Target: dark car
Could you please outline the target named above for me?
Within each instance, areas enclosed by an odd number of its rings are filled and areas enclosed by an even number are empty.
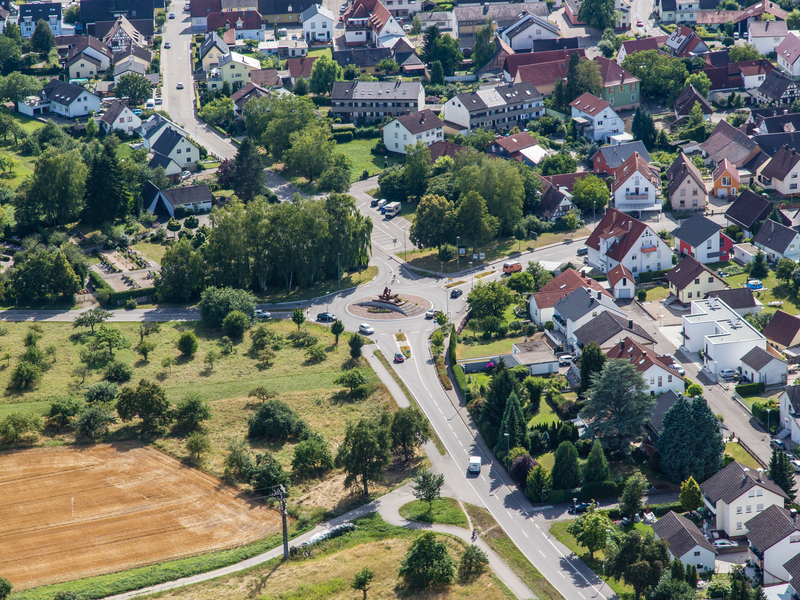
[[[640,217],[641,216],[639,211],[632,211],[630,214],[632,218],[639,219]]]
[[[588,255],[589,250],[587,246],[581,246],[577,251],[577,255],[580,256]]]
[[[395,352],[394,359],[395,363],[403,363],[405,359],[403,353],[398,351],[399,352]]]
[[[450,297],[452,298],[456,298],[460,297],[463,293],[463,290],[459,289],[453,289],[452,291],[451,289]]]
[[[586,512],[591,505],[590,503],[582,503],[569,507],[568,512],[570,514],[580,514]]]
[[[336,318],[332,313],[322,312],[324,313],[319,313],[317,316],[317,321],[324,322],[333,322],[337,319]]]
[[[786,445],[782,440],[776,439],[771,439],[770,444],[771,447],[778,450],[783,451],[787,450],[786,449]]]
[[[370,206],[372,207],[376,207],[379,203],[380,200],[376,198],[373,198],[371,201]]]

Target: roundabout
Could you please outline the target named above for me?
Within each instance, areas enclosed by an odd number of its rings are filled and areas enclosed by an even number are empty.
[[[424,314],[434,306],[431,301],[417,295],[407,294],[391,294],[391,290],[385,288],[383,294],[362,297],[349,302],[345,310],[351,315],[360,319],[380,321],[393,321],[410,319]]]

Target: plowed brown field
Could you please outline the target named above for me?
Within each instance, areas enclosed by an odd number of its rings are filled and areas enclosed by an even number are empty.
[[[87,577],[239,545],[273,534],[281,530],[279,513],[238,496],[238,492],[212,477],[190,468],[159,452],[134,443],[115,443],[83,447],[59,447],[0,452],[0,572],[18,589]]]

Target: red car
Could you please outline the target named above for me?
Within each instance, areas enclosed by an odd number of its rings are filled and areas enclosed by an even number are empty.
[[[640,18],[638,21],[637,19],[637,26],[639,27],[643,27],[643,22]]]
[[[395,353],[394,360],[397,363],[403,363],[405,359],[403,353],[399,351]]]

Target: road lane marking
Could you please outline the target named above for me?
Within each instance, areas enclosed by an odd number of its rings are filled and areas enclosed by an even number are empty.
[[[511,511],[506,510],[508,511],[506,511],[509,516],[509,517],[513,518],[513,515],[509,512]]]
[[[535,526],[538,528],[536,529],[540,529],[540,526],[539,525],[535,523]]]
[[[546,558],[546,556],[544,552],[540,550],[539,551],[542,555],[543,556]]]
[[[529,537],[527,533],[524,531],[523,532],[523,533],[527,539]]]
[[[448,422],[448,426],[451,430],[452,432],[453,430],[452,425],[449,423]]]

